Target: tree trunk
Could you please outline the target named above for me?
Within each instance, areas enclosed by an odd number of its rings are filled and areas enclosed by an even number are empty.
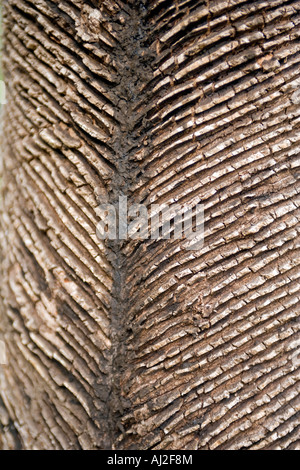
[[[7,363],[0,366],[0,449],[300,449],[299,275],[300,104],[300,1],[284,0],[142,0],[8,0],[4,2],[4,72],[7,89],[4,121],[1,238],[1,316],[0,339],[5,343]],[[99,204],[117,204],[120,196],[127,196],[129,204],[204,204],[206,234],[203,246],[189,251],[185,239],[134,239],[100,240],[95,230],[103,217]]]

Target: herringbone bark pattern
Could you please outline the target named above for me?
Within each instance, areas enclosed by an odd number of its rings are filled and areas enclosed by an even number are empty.
[[[132,1],[8,0],[4,6],[5,42],[5,70],[7,89],[3,146],[4,161],[2,217],[2,301],[1,332],[7,348],[8,366],[0,366],[0,444],[3,448],[50,449],[300,449],[300,367],[296,355],[299,348],[300,241],[300,91],[300,0],[243,0],[162,0]],[[158,204],[205,204],[205,242],[201,250],[188,251],[185,240],[150,240],[100,241],[96,234],[100,202],[116,203],[120,195],[127,195],[129,203]]]

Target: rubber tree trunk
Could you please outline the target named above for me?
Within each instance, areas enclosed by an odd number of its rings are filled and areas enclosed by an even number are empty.
[[[7,363],[0,366],[0,448],[36,449],[300,449],[299,321],[300,261],[299,250],[300,204],[300,90],[300,1],[284,0],[176,0],[89,0],[4,0],[4,70],[7,89],[2,144],[3,164],[1,234],[1,341],[5,343]],[[101,217],[100,203],[116,204],[121,196],[128,198],[128,204],[204,204],[205,213],[205,242],[199,250],[186,250],[186,239],[134,239],[100,240],[95,231]]]

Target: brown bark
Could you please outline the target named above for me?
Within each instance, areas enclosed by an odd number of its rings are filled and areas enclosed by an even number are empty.
[[[4,68],[7,90],[4,122],[2,203],[1,318],[0,337],[5,341],[8,364],[0,367],[0,448],[49,449],[300,449],[299,365],[293,361],[299,341],[299,236],[300,224],[299,115],[300,1],[176,0],[123,1],[119,0],[9,0],[4,2]],[[100,202],[116,203],[121,194],[127,195],[130,202],[167,204],[201,202],[205,205],[205,244],[199,251],[186,251],[184,240],[100,241],[96,234]]]

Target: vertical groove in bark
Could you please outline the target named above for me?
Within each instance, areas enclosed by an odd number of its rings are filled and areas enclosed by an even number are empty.
[[[292,360],[299,337],[299,101],[295,93],[299,87],[299,65],[300,1],[187,0],[111,1],[8,0],[5,4],[5,68],[8,101],[5,120],[1,274],[3,278],[1,328],[9,359],[8,366],[0,367],[0,443],[1,447],[48,448],[234,449],[299,448],[299,369]],[[206,221],[205,244],[198,252],[187,251],[185,240],[161,240],[100,242],[96,235],[100,202],[116,203],[121,194],[128,196],[129,203],[204,203]]]
[[[142,8],[142,2],[131,1],[124,9],[125,15],[122,20],[122,28],[118,33],[118,43],[111,55],[120,78],[118,83],[111,92],[115,99],[115,115],[120,125],[114,129],[111,144],[116,157],[114,161],[115,172],[109,186],[109,190],[102,202],[107,202],[118,208],[119,197],[127,196],[130,205],[134,183],[138,178],[139,166],[131,160],[131,156],[141,147],[144,135],[137,127],[141,119],[140,114],[136,112],[135,107],[142,95],[141,90],[148,76],[152,74],[148,51],[142,47],[142,41],[144,37],[146,28],[141,24]],[[116,441],[123,428],[121,421],[124,409],[128,403],[125,397],[121,395],[120,384],[127,356],[128,320],[128,313],[130,302],[127,289],[127,257],[121,248],[126,242],[118,239],[107,243],[114,256],[112,263],[115,272],[111,306],[111,332],[112,336],[110,385],[111,389],[108,405],[110,410],[111,446],[114,447]]]

